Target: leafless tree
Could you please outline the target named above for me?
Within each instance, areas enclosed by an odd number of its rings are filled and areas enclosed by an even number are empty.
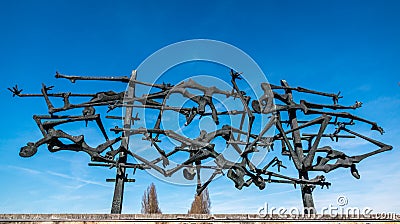
[[[211,201],[210,200],[209,195],[207,187],[205,190],[204,189],[200,195],[198,195],[196,194],[193,202],[192,202],[190,210],[188,210],[188,213],[191,214],[210,214]]]
[[[158,203],[157,194],[156,189],[154,183],[151,183],[150,185],[144,193],[142,200],[142,206],[141,213],[144,214],[160,214],[162,213]]]

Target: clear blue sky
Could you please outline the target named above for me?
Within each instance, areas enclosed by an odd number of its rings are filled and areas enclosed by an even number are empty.
[[[219,40],[233,45],[243,50],[256,61],[272,83],[279,83],[279,79],[286,79],[290,84],[331,92],[341,91],[345,98],[340,103],[353,104],[355,100],[365,102],[357,114],[378,122],[387,132],[382,136],[363,130],[367,134],[394,146],[394,150],[368,159],[359,165],[361,180],[354,180],[347,170],[338,170],[327,175],[333,184],[331,189],[315,190],[316,208],[336,203],[336,196],[344,195],[348,198],[350,206],[370,207],[377,211],[400,211],[400,197],[398,190],[400,172],[399,147],[400,67],[400,1],[394,1],[160,1],[0,1],[0,97],[2,104],[2,127],[0,131],[0,179],[0,213],[109,213],[113,184],[103,181],[114,176],[113,170],[87,167],[88,156],[82,153],[66,152],[50,153],[43,146],[33,158],[25,159],[18,157],[19,148],[29,141],[35,141],[40,138],[40,133],[32,119],[32,115],[47,113],[43,99],[26,99],[12,98],[6,88],[18,84],[27,92],[39,92],[41,83],[67,89],[67,82],[53,78],[56,70],[66,74],[109,75],[128,75],[147,57],[155,51],[167,45],[180,41],[199,38]],[[273,206],[300,206],[300,192],[291,186],[279,185],[269,185],[265,191],[259,191],[255,186],[239,191],[228,178],[220,178],[209,186],[213,213],[254,213],[266,202]],[[127,185],[123,213],[139,213],[142,194],[151,181],[155,183],[158,191],[161,210],[166,213],[187,213],[196,188],[172,185],[158,180],[144,172],[138,172],[135,176],[138,182]],[[357,151],[365,149],[367,145],[357,142],[346,142],[346,146]],[[88,134],[95,138],[98,134],[89,128]],[[68,84],[74,91],[81,91],[78,87]],[[99,84],[98,88],[107,88]]]

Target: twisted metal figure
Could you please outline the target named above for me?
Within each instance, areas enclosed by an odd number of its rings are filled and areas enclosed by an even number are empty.
[[[327,173],[338,168],[349,168],[352,175],[356,178],[361,178],[355,165],[368,157],[391,149],[393,147],[350,130],[347,126],[353,126],[357,122],[370,124],[372,129],[384,133],[383,129],[375,123],[347,112],[334,112],[330,110],[353,110],[361,107],[362,103],[357,101],[354,105],[349,106],[339,105],[340,94],[325,93],[300,87],[291,87],[285,80],[281,80],[281,86],[265,83],[259,84],[264,94],[258,99],[253,99],[240,89],[237,81],[241,79],[240,73],[230,70],[232,90],[221,90],[214,86],[210,87],[204,86],[191,79],[174,85],[168,83],[157,84],[142,82],[136,79],[136,70],[131,76],[107,77],[67,76],[56,72],[56,78],[66,79],[74,83],[78,80],[86,81],[91,80],[128,83],[128,91],[105,91],[89,94],[64,92],[58,93],[49,93],[54,87],[42,84],[41,94],[23,94],[17,85],[9,89],[16,97],[44,97],[48,110],[48,115],[35,115],[34,119],[43,135],[41,139],[35,142],[30,142],[20,150],[20,156],[25,157],[33,156],[41,145],[46,144],[49,151],[54,152],[62,150],[79,151],[87,153],[92,161],[91,166],[106,166],[117,170],[116,178],[106,180],[116,182],[111,213],[121,213],[124,183],[135,181],[127,178],[126,169],[152,169],[168,178],[180,170],[188,181],[197,177],[197,194],[199,194],[219,175],[225,175],[234,182],[235,187],[240,189],[254,185],[263,190],[269,183],[282,183],[300,185],[304,208],[314,208],[312,192],[316,186],[327,187],[331,185],[321,174],[310,179],[310,173],[321,171]],[[216,130],[209,133],[202,129],[196,138],[189,138],[175,131],[161,128],[161,120],[166,110],[175,111],[186,118],[185,126],[189,126],[196,116],[211,116],[216,125],[222,125]],[[329,146],[320,146],[323,137],[338,141],[344,138],[360,138],[378,147],[375,151],[369,152],[359,155],[348,155]],[[80,122],[90,122],[95,121],[104,138],[104,143],[94,147],[88,145],[83,135],[73,136],[58,128],[64,124]],[[252,162],[250,156],[261,150],[272,151],[277,143],[282,147],[280,154],[289,158],[298,172],[298,177],[292,177],[282,174],[281,168],[288,168],[279,157],[267,158],[268,163],[261,168]],[[107,113],[121,107],[126,110],[125,117],[109,115],[104,118],[123,120],[123,127],[115,127],[110,129],[117,137],[110,139],[96,107],[108,107]],[[159,156],[152,160],[143,157],[129,147],[129,138],[135,135],[143,136],[143,140],[151,142],[151,150],[156,150]],[[158,115],[152,128],[136,127],[134,121],[140,120],[137,113],[135,118],[131,114],[135,108],[158,110]],[[239,98],[242,109],[226,111],[217,111],[213,98],[213,94],[221,94],[229,98]],[[296,102],[293,95],[297,92],[332,98],[333,104],[320,104],[301,100]],[[196,103],[197,107],[187,108],[168,105],[168,98],[173,94],[178,94]],[[221,149],[214,143],[219,137],[226,141],[226,147],[231,146],[237,154],[238,158],[235,162],[225,158]],[[225,124],[220,124],[219,116],[240,116],[240,124],[238,128]],[[145,94],[139,97],[135,94],[135,85],[142,85],[160,89],[154,93]],[[269,120],[259,133],[254,133],[253,125],[257,120],[257,116],[270,116]],[[174,167],[170,168],[170,157],[176,153],[187,154],[186,160]],[[181,144],[171,149],[162,145],[163,138],[169,138]],[[201,169],[210,169],[214,172],[203,182],[200,177]],[[54,107],[52,98],[62,98],[64,105],[60,107]],[[90,98],[89,100],[76,104],[69,103],[71,98]],[[71,109],[82,108],[82,115],[71,115]],[[272,136],[265,136],[275,126],[278,132]],[[316,128],[316,133],[300,133],[312,127]],[[128,156],[135,158],[139,163],[128,163]],[[204,161],[212,159],[215,165],[204,165]],[[201,90],[202,95],[194,95],[190,90]],[[335,127],[333,133],[328,133],[330,127]],[[271,167],[277,167],[277,172],[270,171]],[[243,127],[247,116],[247,129]],[[66,144],[61,140],[69,140],[71,144]],[[281,119],[286,112],[287,120]],[[55,115],[62,112],[69,115]],[[208,106],[212,113],[205,111]],[[112,148],[118,143],[120,144],[116,149]],[[282,124],[288,124],[286,130]],[[303,147],[303,142],[307,143],[307,147]],[[247,137],[242,140],[241,135]]]

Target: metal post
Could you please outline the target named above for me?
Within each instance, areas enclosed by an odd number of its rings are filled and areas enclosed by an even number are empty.
[[[315,209],[312,194],[312,188],[306,184],[301,184],[301,191],[304,209],[305,214],[313,214]],[[295,151],[300,162],[303,164],[304,154],[301,139],[300,131],[296,129],[292,134]],[[297,116],[296,109],[288,109],[289,124],[292,129],[298,128]],[[299,179],[309,180],[308,173],[306,170],[303,170],[304,167],[302,165],[301,170],[298,170],[299,175]],[[287,94],[289,102],[293,102],[292,92],[289,88],[285,89],[285,94]],[[281,81],[282,86],[289,87],[288,83],[284,80]]]
[[[123,197],[124,191],[124,185],[126,181],[126,167],[122,166],[117,167],[117,172],[115,182],[115,186],[111,210],[111,214],[121,214],[122,210]],[[130,81],[128,85],[128,89],[124,98],[127,99],[128,103],[131,102],[128,98],[133,98],[135,95],[135,84],[132,80],[136,80],[136,70],[133,70]],[[132,113],[133,107],[126,107],[124,119],[124,129],[131,129],[132,119]],[[129,134],[122,132],[122,137],[121,148],[128,150],[129,148]],[[122,151],[119,155],[119,159],[118,160],[119,164],[125,164],[127,161],[127,157],[126,152]]]
[[[117,172],[115,181],[115,185],[113,199],[112,203],[111,214],[121,214],[122,208],[124,190],[125,178],[125,167],[119,167],[118,169],[117,167]],[[127,159],[125,152],[121,152],[118,160],[120,164],[121,163],[126,163]]]

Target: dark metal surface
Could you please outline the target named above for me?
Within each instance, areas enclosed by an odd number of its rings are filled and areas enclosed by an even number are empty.
[[[192,180],[197,176],[197,193],[199,194],[219,175],[225,175],[233,181],[236,188],[241,189],[253,184],[262,190],[270,183],[287,183],[300,186],[304,207],[314,208],[312,193],[316,186],[330,186],[323,175],[309,176],[316,171],[322,171],[326,173],[338,168],[347,168],[356,179],[361,177],[355,165],[368,157],[392,149],[392,147],[350,129],[356,122],[370,124],[371,128],[383,134],[383,129],[373,122],[346,112],[336,112],[336,110],[353,110],[361,107],[362,103],[357,101],[354,105],[348,106],[339,105],[340,93],[336,94],[320,92],[300,87],[292,87],[283,79],[280,86],[263,83],[259,85],[265,94],[258,99],[254,100],[239,88],[237,81],[241,79],[239,73],[231,70],[232,90],[222,90],[215,87],[204,86],[190,79],[175,85],[146,83],[136,80],[136,71],[133,71],[131,77],[97,77],[71,76],[56,74],[56,78],[68,79],[73,83],[77,80],[92,80],[128,83],[127,91],[118,92],[110,91],[87,94],[65,92],[59,93],[47,93],[54,87],[42,84],[41,94],[25,94],[16,86],[9,89],[16,97],[44,97],[48,110],[48,115],[35,115],[34,119],[43,135],[41,139],[35,142],[30,142],[20,150],[20,156],[25,157],[33,156],[41,145],[46,145],[50,152],[65,150],[85,152],[92,158],[91,166],[104,166],[116,169],[116,178],[106,180],[115,184],[111,213],[121,213],[125,182],[134,182],[134,179],[128,179],[126,169],[153,169],[168,178],[181,169],[186,179]],[[160,126],[163,112],[168,110],[177,112],[186,119],[185,126],[189,125],[196,118],[210,115],[219,129],[209,133],[202,130],[197,138],[189,138]],[[73,136],[61,130],[60,125],[82,121],[87,122],[95,121],[104,138],[104,143],[94,147],[88,146],[83,135]],[[378,147],[376,150],[359,155],[348,155],[330,146],[319,146],[322,138],[329,138],[333,141],[345,138],[360,138]],[[298,177],[291,177],[281,174],[281,168],[286,168],[282,160],[275,156],[263,167],[258,167],[251,161],[250,156],[260,150],[272,150],[276,142],[281,145],[281,155],[289,158],[298,172]],[[143,141],[149,141],[153,149],[157,151],[159,157],[150,161],[139,155],[129,148],[129,138],[135,135],[143,136]],[[108,112],[123,107],[125,111],[124,116],[109,115],[104,118],[123,120],[123,127],[109,128],[117,137],[110,139],[101,119],[101,114],[96,112],[96,107],[108,107]],[[134,122],[140,120],[139,116],[132,117],[134,108],[141,108],[158,111],[158,116],[152,128],[135,127]],[[243,110],[218,111],[213,99],[215,94],[224,95],[228,98],[239,98]],[[237,152],[240,157],[239,161],[231,161],[225,158],[213,142],[217,138],[221,138]],[[191,101],[197,106],[190,108],[170,106],[166,102],[171,94],[179,94]],[[334,104],[320,104],[301,100],[297,102],[294,96],[299,93],[331,98]],[[220,116],[240,116],[241,122],[239,128],[224,124],[220,124]],[[169,157],[179,152],[188,154],[187,160],[170,169]],[[254,133],[253,126],[258,116],[270,116],[269,120],[259,133]],[[135,95],[135,85],[149,86],[159,91],[140,96]],[[160,145],[161,137],[168,137],[181,145],[170,149],[163,149]],[[200,169],[210,169],[214,171],[206,181],[201,182]],[[77,108],[82,108],[82,115],[56,115],[61,112],[69,112]],[[90,97],[88,101],[76,104],[69,103],[71,97],[85,98]],[[54,107],[51,98],[63,98],[63,107]],[[211,158],[216,165],[210,166],[203,165],[204,161]],[[277,133],[269,137],[265,134],[276,126]],[[128,163],[128,157],[134,157],[140,163]],[[204,94],[194,95],[190,90],[200,91]],[[317,128],[315,133],[310,133],[309,127]],[[61,140],[68,140],[73,143],[67,144]],[[334,131],[329,133],[329,127],[334,127]],[[277,171],[270,171],[273,166]],[[247,127],[243,126],[247,119]],[[302,133],[305,129],[309,133]]]

